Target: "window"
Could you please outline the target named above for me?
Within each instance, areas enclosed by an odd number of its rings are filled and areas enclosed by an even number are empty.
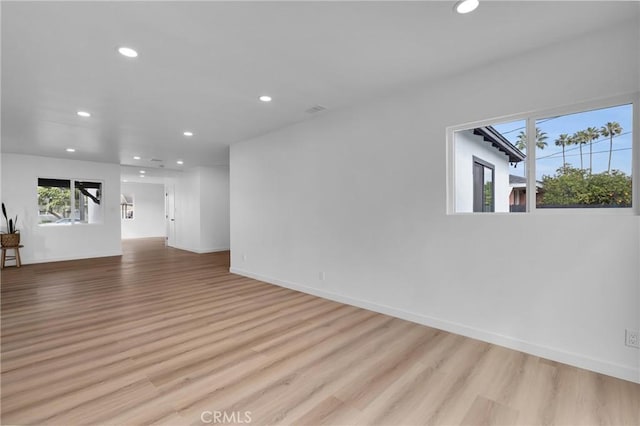
[[[494,193],[495,189],[494,182],[494,166],[476,157],[473,157],[473,212],[494,212]]]
[[[628,104],[545,118],[535,120],[536,132],[548,136],[545,146],[536,142],[536,179],[541,182],[543,190],[540,197],[536,201],[537,208],[616,208],[632,206],[632,135],[633,105]]]
[[[134,218],[134,209],[133,194],[121,194],[121,199],[120,203],[121,211],[121,220],[130,220]]]
[[[526,121],[519,121],[475,127],[454,132],[455,204],[455,213],[525,211],[525,199],[526,185],[522,184],[525,174],[524,160],[526,156],[519,146],[524,150],[522,144],[525,137]],[[514,208],[514,203],[518,203],[518,208]]]
[[[38,178],[38,216],[40,224],[68,225],[82,223],[101,223],[103,219],[103,209],[101,204],[102,194],[102,183],[89,181],[65,179]]]
[[[634,105],[637,101],[629,95],[615,100],[531,114],[509,122],[484,122],[468,126],[457,126],[448,130],[449,173],[448,208],[450,212],[461,213],[494,212],[518,212],[566,209],[628,209],[634,206],[633,198],[637,190],[633,182],[633,152],[636,136],[634,132]]]
[[[72,203],[70,185],[70,180],[50,179],[38,178],[38,203],[39,213],[38,217],[41,224],[54,223],[59,220],[71,217]]]

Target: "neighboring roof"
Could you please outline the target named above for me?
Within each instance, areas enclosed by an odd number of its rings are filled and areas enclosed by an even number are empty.
[[[482,136],[484,140],[491,143],[496,148],[508,156],[510,162],[515,163],[523,161],[527,157],[492,126],[486,126],[484,127],[479,127],[472,130],[474,135]]]
[[[509,183],[511,187],[520,188],[520,187],[524,188],[526,187],[527,179],[524,177],[509,174]],[[536,187],[540,188],[544,187],[541,181],[536,181]]]
[[[509,174],[509,183],[512,184],[526,184],[527,180],[525,177],[523,177]]]

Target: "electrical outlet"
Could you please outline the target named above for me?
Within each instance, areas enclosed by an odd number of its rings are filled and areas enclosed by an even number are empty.
[[[320,273],[319,271],[319,280],[324,281],[325,279],[325,272],[321,271]]]
[[[625,344],[630,347],[640,348],[640,332],[637,330],[632,330],[626,329],[625,332]]]
[[[243,253],[242,256],[242,260],[243,262],[247,260],[247,258],[246,254]]]

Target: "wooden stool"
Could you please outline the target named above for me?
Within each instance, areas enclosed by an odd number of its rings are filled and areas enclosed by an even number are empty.
[[[1,263],[0,267],[1,269],[5,268],[6,260],[14,260],[16,268],[20,268],[21,264],[20,254],[19,249],[23,247],[23,244],[18,246],[6,247],[1,247],[2,252],[1,257]],[[7,250],[14,250],[14,256],[7,256]]]

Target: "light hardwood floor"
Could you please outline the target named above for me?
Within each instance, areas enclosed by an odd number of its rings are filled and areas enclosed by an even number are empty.
[[[639,425],[640,385],[608,377],[389,317],[228,273],[228,253],[198,255],[165,247],[160,239],[125,241],[123,257],[13,267],[2,271],[1,424],[137,424],[200,425],[203,420],[232,420],[255,424],[338,425],[470,425],[497,424]]]

